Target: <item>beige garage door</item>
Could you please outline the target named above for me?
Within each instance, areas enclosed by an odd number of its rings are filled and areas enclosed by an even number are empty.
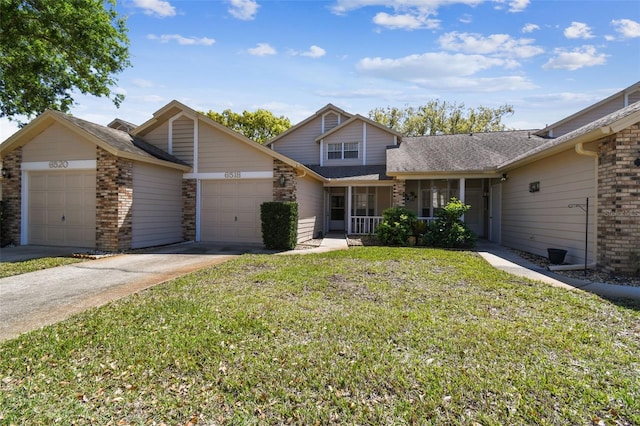
[[[203,181],[201,187],[201,203],[200,236],[201,241],[237,242],[246,243],[262,243],[262,239],[260,215],[260,205],[264,202],[273,200],[273,189],[271,180],[239,180],[235,181]]]
[[[28,244],[87,247],[95,247],[96,222],[95,218],[96,190],[95,184],[96,178],[95,171],[72,171],[42,172],[29,172],[28,183]]]

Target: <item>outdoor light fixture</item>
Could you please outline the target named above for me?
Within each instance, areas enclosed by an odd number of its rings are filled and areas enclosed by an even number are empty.
[[[284,174],[281,174],[280,178],[279,179],[279,183],[281,187],[284,187],[286,183],[286,178]]]
[[[501,178],[501,182],[504,182],[508,180],[508,175],[505,173],[503,173]]]
[[[11,176],[8,169],[5,167],[4,166],[1,170],[1,174],[3,178],[7,178],[7,179],[11,177]]]

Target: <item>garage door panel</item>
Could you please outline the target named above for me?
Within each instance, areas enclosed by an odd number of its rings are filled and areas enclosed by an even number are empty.
[[[272,180],[240,180],[238,181],[203,181],[201,189],[201,219],[200,238],[204,241],[239,242],[258,243],[262,242],[260,219],[260,206],[263,202],[272,200]]]
[[[95,198],[95,171],[41,171],[29,173],[28,202],[28,243],[33,244],[69,246],[95,247]]]

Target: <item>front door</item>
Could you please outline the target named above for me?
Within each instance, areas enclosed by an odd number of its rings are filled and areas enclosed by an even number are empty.
[[[330,199],[330,231],[345,231],[345,198],[344,194],[331,194]]]

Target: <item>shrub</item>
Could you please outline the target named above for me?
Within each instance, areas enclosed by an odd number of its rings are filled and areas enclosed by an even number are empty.
[[[393,207],[383,211],[383,219],[376,231],[376,236],[383,245],[398,246],[406,246],[408,243],[408,238],[413,235],[413,227],[417,219],[416,213],[403,207]]]
[[[452,198],[448,204],[437,214],[437,218],[429,226],[428,232],[424,236],[424,244],[429,246],[445,248],[470,248],[474,246],[477,238],[475,234],[471,231],[465,223],[460,220],[461,216],[470,209],[471,205],[466,205],[456,198]]]
[[[294,202],[266,202],[261,205],[261,221],[263,241],[266,248],[271,249],[277,249],[290,250],[295,248],[297,241],[298,204]]]

